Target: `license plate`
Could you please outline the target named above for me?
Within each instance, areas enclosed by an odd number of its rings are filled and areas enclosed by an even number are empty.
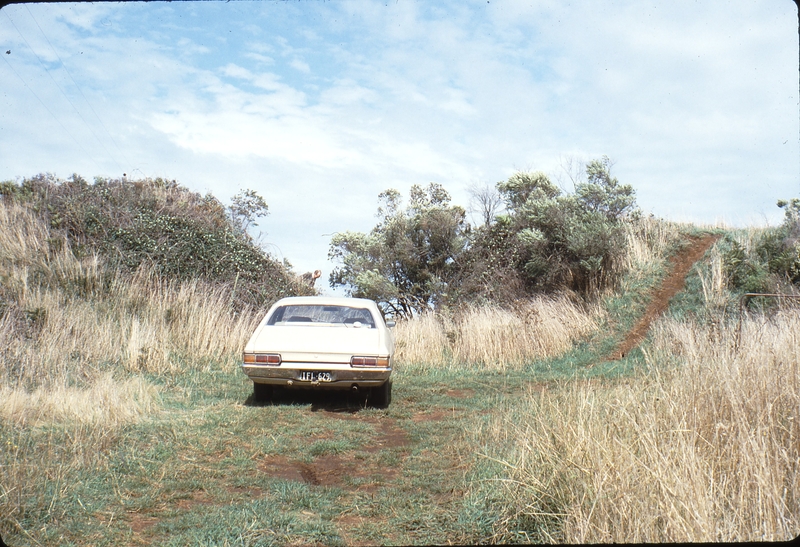
[[[332,382],[332,377],[330,372],[304,371],[300,373],[299,381],[319,382]]]

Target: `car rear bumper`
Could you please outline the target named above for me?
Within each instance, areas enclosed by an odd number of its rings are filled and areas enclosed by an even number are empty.
[[[376,387],[385,383],[390,377],[392,369],[379,367],[357,368],[342,364],[300,363],[285,363],[279,366],[241,364],[242,371],[255,383],[298,388],[330,389],[334,390],[338,389],[347,390],[352,389],[354,385],[360,388]],[[324,372],[330,374],[331,381],[311,381],[302,379],[303,374],[309,372]]]

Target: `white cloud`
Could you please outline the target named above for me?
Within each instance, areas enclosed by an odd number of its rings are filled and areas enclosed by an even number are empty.
[[[260,63],[267,65],[274,65],[275,63],[274,58],[255,52],[243,52],[243,57],[254,60]]]
[[[379,100],[379,95],[372,89],[363,86],[351,79],[335,80],[332,86],[320,92],[320,103],[323,105],[342,106],[367,103],[374,103]]]
[[[229,77],[247,80],[253,80],[253,74],[248,70],[242,67],[232,63],[230,63],[223,67],[222,67],[221,71],[224,75]]]
[[[289,62],[289,64],[291,67],[300,72],[308,74],[311,72],[309,65],[304,61],[300,59],[296,58]]]
[[[211,52],[211,49],[205,46],[197,44],[194,41],[187,38],[180,38],[177,42],[178,49],[180,50],[182,54],[207,54]]]
[[[175,115],[165,114],[154,115],[152,119],[153,127],[171,137],[175,143],[196,153],[216,154],[225,157],[257,156],[283,161],[329,167],[356,162],[359,157],[357,153],[341,147],[318,125],[318,121],[304,116],[283,115],[279,117],[269,117],[250,114],[239,109],[221,108],[210,112],[180,112]]]

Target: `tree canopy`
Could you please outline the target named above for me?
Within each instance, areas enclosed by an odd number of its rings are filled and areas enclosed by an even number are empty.
[[[613,280],[614,262],[623,246],[621,219],[636,212],[634,189],[629,185],[622,185],[610,172],[610,159],[604,157],[586,164],[586,181],[576,183],[574,193],[565,193],[543,172],[519,172],[497,184],[497,189],[505,204],[505,213],[497,216],[494,223],[486,224],[475,232],[463,259],[461,291],[465,297],[474,296],[502,301],[512,299],[521,291],[565,287],[586,295]]]
[[[609,159],[605,157],[586,164],[586,180],[576,184],[574,193],[566,193],[541,172],[519,172],[496,184],[497,197],[504,203],[504,214],[494,214],[500,208],[492,195],[483,196],[490,206],[482,207],[483,225],[474,229],[465,221],[465,210],[450,203],[450,196],[441,184],[432,183],[426,188],[411,186],[409,204],[403,208],[402,196],[397,190],[389,189],[379,194],[378,223],[369,233],[345,232],[336,234],[331,241],[329,258],[339,263],[330,276],[331,285],[344,287],[349,295],[374,299],[396,314],[406,315],[442,305],[480,300],[498,302],[509,301],[536,290],[565,287],[587,295],[613,280],[614,263],[624,245],[621,219],[636,212],[634,189],[611,176]]]
[[[350,231],[335,234],[330,245],[329,258],[341,263],[329,276],[332,287],[344,286],[348,295],[373,299],[395,314],[408,315],[428,309],[447,297],[449,285],[456,270],[455,260],[465,249],[469,229],[463,208],[450,204],[451,196],[440,184],[431,183],[425,188],[418,185],[411,186],[409,204],[404,209],[400,192],[392,188],[379,194],[378,223],[368,234]]]

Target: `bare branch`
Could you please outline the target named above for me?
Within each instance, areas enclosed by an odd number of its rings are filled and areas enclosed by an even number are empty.
[[[479,215],[483,224],[487,226],[491,224],[496,216],[502,210],[502,198],[495,186],[485,183],[482,185],[476,183],[469,187],[469,192],[471,197],[469,207],[470,213],[475,213]]]

